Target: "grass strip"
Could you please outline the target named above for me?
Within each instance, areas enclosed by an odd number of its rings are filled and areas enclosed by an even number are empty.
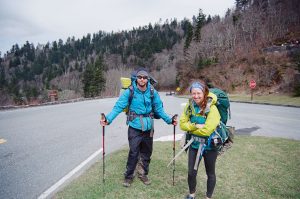
[[[265,199],[300,198],[300,141],[277,138],[270,138],[251,136],[235,136],[233,147],[218,157],[216,170],[217,178],[217,183],[213,198],[230,199],[244,199],[263,198]],[[172,146],[172,142],[155,142],[150,169],[149,177],[152,181],[151,186],[145,186],[137,177],[130,188],[124,188],[122,185],[125,166],[127,160],[128,148],[126,147],[106,157],[106,182],[104,186],[102,183],[102,164],[101,160],[95,164],[82,175],[53,197],[57,199],[65,199],[70,198],[74,199],[119,198],[133,199],[134,198],[155,199],[159,198],[168,199],[183,198],[188,193],[187,176],[187,156],[184,152],[176,161],[175,186],[172,185],[172,175],[173,167],[166,167],[173,155]],[[202,160],[198,171],[197,198],[204,198],[206,190],[206,176]],[[179,143],[177,143],[177,153],[179,150]]]
[[[229,97],[231,101],[251,102],[256,103],[265,103],[277,105],[282,105],[299,106],[300,108],[300,97],[295,97],[283,95],[254,95],[253,98],[252,102],[251,100],[251,96],[249,95],[244,95],[230,94]]]

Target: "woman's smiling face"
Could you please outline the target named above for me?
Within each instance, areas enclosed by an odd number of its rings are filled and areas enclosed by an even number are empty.
[[[201,103],[202,103],[204,99],[204,95],[203,91],[199,88],[192,88],[191,93],[193,100],[197,103],[195,104],[201,105]]]

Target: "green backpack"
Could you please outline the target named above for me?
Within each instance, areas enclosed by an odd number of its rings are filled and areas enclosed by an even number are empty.
[[[216,106],[218,110],[221,117],[221,121],[214,133],[209,137],[208,145],[209,144],[210,144],[217,148],[217,149],[220,154],[224,152],[227,148],[230,148],[233,142],[234,131],[234,127],[228,126],[226,126],[227,122],[231,115],[230,110],[230,102],[227,93],[222,90],[218,88],[210,88],[209,91],[217,96],[217,99]]]
[[[228,120],[229,117],[230,119],[230,102],[228,96],[223,90],[216,88],[212,88],[208,90],[210,91],[210,92],[215,94],[217,97],[217,101],[216,105],[221,117],[221,121],[226,125]]]

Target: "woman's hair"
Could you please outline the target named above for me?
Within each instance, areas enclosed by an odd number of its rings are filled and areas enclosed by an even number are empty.
[[[207,85],[203,85],[205,86],[204,89],[203,94],[204,92],[204,100],[202,102],[201,106],[201,110],[200,114],[203,115],[205,114],[205,111],[207,104],[208,99],[209,89]]]
[[[193,83],[192,84],[190,88],[190,92],[191,92],[193,88],[198,88],[202,90],[204,95],[204,98],[200,106],[201,110],[200,114],[203,115],[205,114],[205,110],[207,105],[209,90],[208,86],[203,82],[203,81],[199,80]]]

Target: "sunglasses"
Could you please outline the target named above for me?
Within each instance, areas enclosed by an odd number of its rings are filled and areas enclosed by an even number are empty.
[[[148,76],[137,76],[138,79],[148,79]]]

